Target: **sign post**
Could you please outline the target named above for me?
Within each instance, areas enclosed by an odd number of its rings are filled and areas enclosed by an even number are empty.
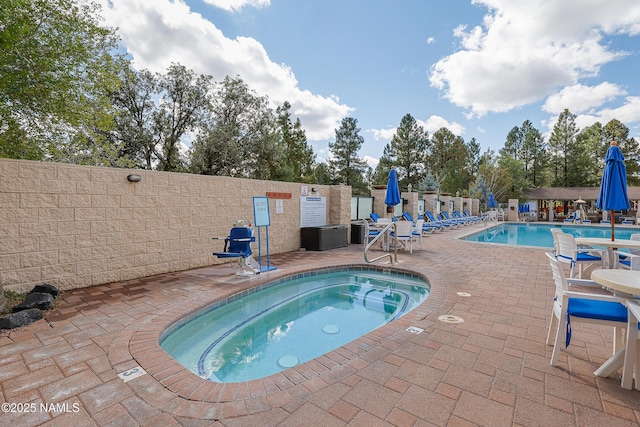
[[[270,224],[269,200],[268,197],[258,196],[253,196],[254,218],[254,224],[257,230],[258,250],[258,263],[260,266],[260,272],[275,270],[277,268],[270,266],[270,261],[268,237],[268,228]],[[265,227],[266,253],[266,259],[267,265],[262,267],[261,258],[261,233],[260,231],[261,227]]]

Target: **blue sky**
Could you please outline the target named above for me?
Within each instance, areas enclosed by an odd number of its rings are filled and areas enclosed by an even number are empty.
[[[356,117],[365,141],[359,154],[374,167],[404,114],[411,113],[430,134],[444,125],[467,141],[474,137],[484,149],[501,149],[508,132],[528,119],[547,136],[560,112],[567,108],[576,115],[579,128],[617,118],[630,128],[632,136],[640,140],[640,1],[634,0],[203,0],[101,0],[106,25],[117,27],[124,48],[129,52],[136,67],[162,72],[173,62],[178,62],[200,73],[210,74],[219,82],[226,75],[239,76],[260,95],[267,95],[275,106],[289,100],[320,160],[328,158],[327,145],[343,117]]]

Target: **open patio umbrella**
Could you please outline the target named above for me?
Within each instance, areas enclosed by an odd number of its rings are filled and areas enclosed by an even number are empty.
[[[393,207],[400,203],[401,199],[398,182],[397,174],[396,169],[392,167],[389,173],[388,183],[387,186],[384,203],[393,210]]]
[[[626,168],[623,155],[616,142],[613,141],[607,151],[605,159],[605,163],[600,190],[596,205],[600,209],[610,211],[611,218],[611,241],[615,240],[615,233],[614,228],[615,220],[614,211],[629,209],[630,205],[627,192],[626,173]]]
[[[493,208],[494,208],[497,206],[493,193],[490,193],[488,203],[488,207]]]

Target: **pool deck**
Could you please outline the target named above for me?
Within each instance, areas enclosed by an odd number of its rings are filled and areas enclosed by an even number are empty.
[[[604,327],[574,324],[571,346],[561,352],[558,368],[549,366],[552,347],[545,344],[554,288],[544,248],[520,248],[461,241],[456,238],[482,228],[476,225],[424,237],[423,247],[410,254],[399,251],[397,267],[425,275],[431,283],[432,294],[420,307],[400,319],[326,355],[265,379],[233,384],[220,384],[204,381],[175,362],[157,345],[161,331],[184,315],[211,302],[277,278],[314,268],[363,264],[362,245],[321,252],[302,251],[270,257],[277,269],[251,278],[236,277],[228,266],[216,266],[64,292],[55,309],[42,320],[19,330],[0,333],[0,401],[4,403],[0,417],[1,425],[26,426],[343,426],[600,426],[637,426],[640,421],[640,392],[622,390],[618,376],[595,378],[592,372],[611,355],[612,331]],[[140,366],[147,372],[126,382],[117,375]],[[438,321],[439,315],[459,315],[465,323],[455,324]],[[57,411],[40,407],[41,402],[47,405],[62,403]],[[410,325],[425,330],[418,334],[406,331]]]

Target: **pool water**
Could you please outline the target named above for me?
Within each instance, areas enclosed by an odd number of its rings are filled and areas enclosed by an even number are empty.
[[[429,294],[429,284],[418,276],[373,270],[350,270],[308,275],[265,286],[253,293],[192,315],[165,331],[160,340],[160,346],[185,367],[202,377],[213,381],[226,382],[248,381],[271,375],[329,352],[407,313],[424,301]]]
[[[553,237],[551,233],[551,228],[561,228],[563,232],[569,233],[577,237],[596,237],[611,238],[611,226],[587,226],[562,224],[542,224],[520,223],[505,223],[477,233],[464,237],[464,240],[480,242],[512,245],[521,246],[532,246],[553,248]],[[618,227],[615,230],[616,239],[629,239],[631,234],[640,232],[640,228],[636,227]]]

